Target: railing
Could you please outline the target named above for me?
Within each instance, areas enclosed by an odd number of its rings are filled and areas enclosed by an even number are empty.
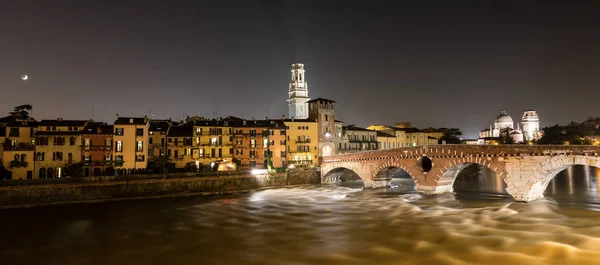
[[[287,163],[290,164],[298,165],[301,164],[299,165],[306,164],[304,165],[312,164],[312,160],[288,160]]]
[[[28,167],[28,162],[24,161],[11,161],[10,164],[10,168],[17,168],[24,167]]]
[[[112,145],[91,145],[93,146],[85,145],[81,145],[81,147],[85,150],[112,150]]]
[[[296,140],[296,143],[311,143],[311,139],[305,139],[303,140]]]

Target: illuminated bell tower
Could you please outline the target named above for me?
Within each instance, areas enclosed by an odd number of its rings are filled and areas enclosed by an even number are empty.
[[[307,83],[305,80],[305,75],[304,64],[297,63],[292,65],[291,76],[291,81],[289,87],[289,95],[288,99],[289,111],[289,117],[297,119],[307,119],[309,115],[307,101],[309,100],[308,96],[308,92]]]

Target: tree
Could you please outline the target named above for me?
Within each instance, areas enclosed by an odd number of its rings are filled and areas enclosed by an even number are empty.
[[[446,144],[459,144],[463,143],[459,136],[462,136],[462,132],[457,128],[449,128],[447,129],[443,129],[443,134],[440,138],[439,141],[441,142],[445,141]]]
[[[166,156],[159,156],[152,160],[149,166],[152,169],[157,173],[161,173],[165,176],[168,174],[169,170],[170,159]]]
[[[24,104],[26,105],[21,105],[14,107],[14,111],[10,112],[9,111],[10,116],[20,120],[26,120],[30,119],[30,111],[32,110],[32,106],[28,104]]]
[[[83,176],[83,170],[84,164],[81,162],[73,164],[67,166],[64,170],[64,171],[66,175],[67,176],[75,178],[79,178]]]

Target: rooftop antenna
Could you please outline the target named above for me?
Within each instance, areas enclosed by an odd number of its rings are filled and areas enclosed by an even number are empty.
[[[91,116],[91,120],[95,119],[94,118],[94,104],[92,104]]]

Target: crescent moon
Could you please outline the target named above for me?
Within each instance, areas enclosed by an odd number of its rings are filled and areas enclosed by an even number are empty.
[[[24,74],[22,76],[21,74],[21,79],[24,80],[24,81],[28,79],[28,75]]]

